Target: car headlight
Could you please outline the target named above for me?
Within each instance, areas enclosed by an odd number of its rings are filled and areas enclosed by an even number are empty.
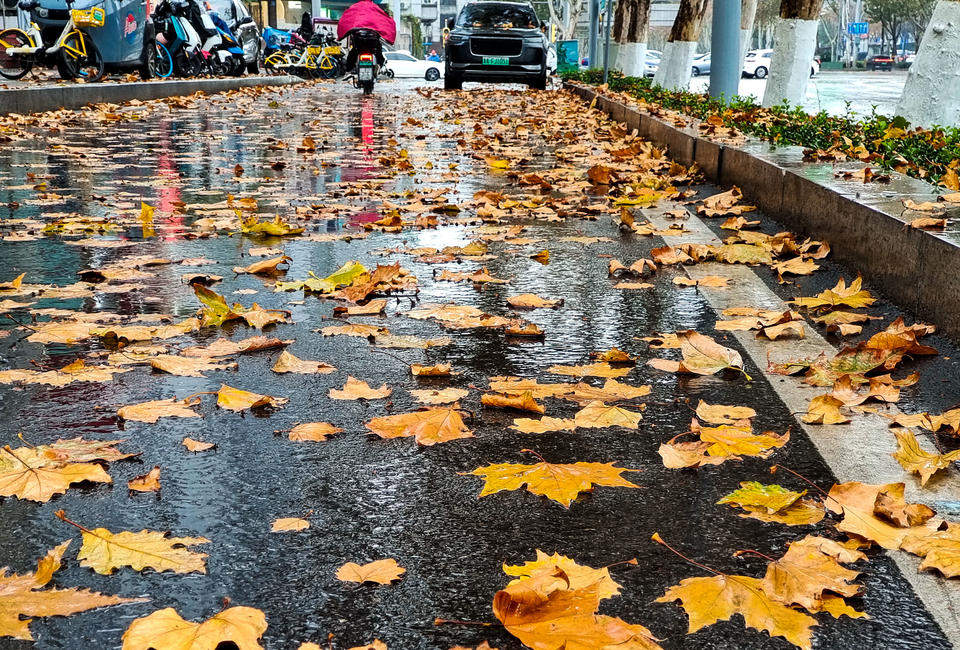
[[[461,45],[467,43],[468,37],[461,34],[450,34],[447,39],[447,43],[451,45]]]
[[[48,17],[49,13],[48,9],[47,9],[43,7],[38,7],[36,11],[37,11],[37,15],[42,18],[44,18]]]

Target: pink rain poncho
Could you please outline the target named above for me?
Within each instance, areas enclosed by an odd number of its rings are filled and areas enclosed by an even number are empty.
[[[371,29],[377,31],[387,43],[394,44],[396,37],[396,25],[393,18],[388,15],[375,3],[371,0],[360,0],[345,10],[338,22],[337,29],[337,37],[340,41],[345,38],[349,32],[355,29]]]

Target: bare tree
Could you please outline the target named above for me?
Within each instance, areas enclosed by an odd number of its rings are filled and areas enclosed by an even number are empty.
[[[956,81],[956,72],[960,67],[960,0],[939,0],[936,4],[918,49],[916,59],[911,66],[897,109],[897,113],[916,125],[927,127],[935,125],[954,126],[960,123],[960,85]]]

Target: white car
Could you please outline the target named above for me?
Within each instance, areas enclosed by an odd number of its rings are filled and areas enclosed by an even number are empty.
[[[444,67],[442,62],[424,60],[418,59],[405,50],[398,50],[384,53],[387,68],[398,78],[420,78],[430,81],[436,81],[443,76]]]
[[[764,49],[762,50],[751,50],[746,54],[743,66],[742,74],[760,79],[766,78],[770,70],[770,66],[773,50],[771,49]],[[815,76],[820,70],[820,61],[815,57],[811,62],[810,77]]]

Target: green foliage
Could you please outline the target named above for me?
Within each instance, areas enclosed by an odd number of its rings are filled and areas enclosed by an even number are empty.
[[[727,126],[778,144],[797,145],[814,150],[835,150],[885,169],[891,169],[922,179],[937,182],[948,169],[956,170],[960,164],[960,127],[921,129],[909,129],[909,123],[901,117],[890,117],[874,112],[863,120],[849,114],[834,117],[823,111],[810,115],[801,108],[785,104],[763,109],[753,97],[736,97],[727,102],[701,94],[682,91],[670,91],[651,86],[651,79],[628,77],[612,72],[608,79],[609,90],[627,93],[639,99],[703,120],[714,115],[719,116]],[[602,71],[589,70],[563,74],[563,79],[595,85],[602,84]]]

